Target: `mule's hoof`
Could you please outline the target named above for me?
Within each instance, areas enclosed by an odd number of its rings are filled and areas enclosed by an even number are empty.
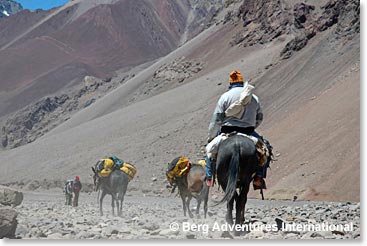
[[[226,216],[226,222],[231,225],[235,224],[234,223],[233,218],[227,218]]]

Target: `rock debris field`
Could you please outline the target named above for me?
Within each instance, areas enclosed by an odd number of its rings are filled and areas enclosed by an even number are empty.
[[[204,219],[202,207],[199,217],[190,218],[183,216],[182,206],[180,198],[173,195],[166,197],[135,195],[125,196],[122,217],[112,216],[110,195],[105,197],[103,207],[104,215],[100,217],[97,199],[97,193],[81,193],[79,201],[79,207],[72,207],[64,205],[64,197],[61,191],[53,192],[49,191],[41,192],[24,192],[24,199],[21,205],[16,207],[18,224],[15,235],[19,239],[360,239],[360,203],[340,202],[324,202],[260,200],[249,199],[247,203],[245,218],[245,224],[239,228],[231,228],[225,221],[226,205],[222,204],[214,207],[215,202],[221,200],[221,194],[211,196],[209,202],[208,217]],[[190,209],[195,209],[196,201],[192,200]],[[234,236],[234,229],[241,232],[239,236]]]

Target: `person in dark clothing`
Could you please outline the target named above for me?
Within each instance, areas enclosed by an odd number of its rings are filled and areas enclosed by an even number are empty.
[[[82,184],[81,184],[79,176],[76,176],[73,183],[73,207],[77,207],[78,205],[79,194],[81,189],[82,189]]]

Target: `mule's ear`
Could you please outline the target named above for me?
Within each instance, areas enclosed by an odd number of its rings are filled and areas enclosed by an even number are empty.
[[[92,167],[91,168],[93,172],[94,173],[95,173],[95,169],[96,168]]]

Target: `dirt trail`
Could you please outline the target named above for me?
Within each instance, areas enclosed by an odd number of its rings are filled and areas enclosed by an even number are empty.
[[[200,211],[200,216],[191,219],[183,216],[181,200],[177,197],[160,194],[152,195],[135,192],[134,194],[128,193],[125,199],[123,207],[123,216],[119,218],[111,215],[110,196],[106,197],[103,204],[104,216],[99,216],[97,201],[97,193],[80,193],[80,206],[76,208],[64,205],[64,197],[61,190],[26,192],[23,203],[15,209],[19,212],[17,230],[16,235],[21,238],[74,239],[194,239],[219,239],[223,238],[242,239],[306,239],[310,238],[341,239],[360,238],[360,203],[341,203],[274,201],[248,200],[245,218],[245,224],[250,230],[244,230],[243,235],[234,237],[224,220],[226,205],[213,206],[214,202],[220,199],[222,195],[213,192],[209,204],[208,218],[204,220],[202,207]],[[352,224],[353,230],[349,232],[335,229],[331,231],[311,231],[304,226],[312,224],[316,225],[326,223],[330,225],[341,225]],[[298,232],[289,227],[283,231],[277,231],[276,221],[282,221],[290,227],[292,223],[303,225],[306,229]],[[170,229],[171,224],[178,225],[179,229],[175,231]],[[191,203],[191,209],[196,209],[196,203],[194,199]]]

